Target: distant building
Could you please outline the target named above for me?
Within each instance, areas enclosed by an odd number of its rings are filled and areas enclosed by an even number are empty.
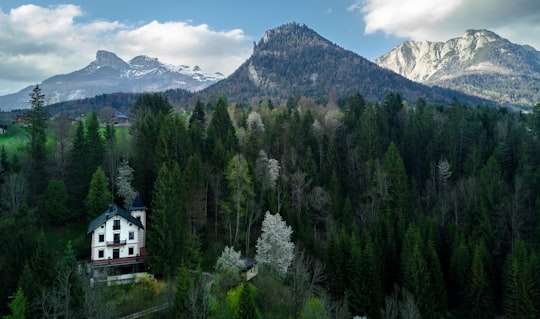
[[[129,208],[129,212],[116,205],[112,205],[104,212],[89,223],[87,230],[87,234],[91,235],[91,263],[93,268],[113,267],[118,268],[123,267],[125,272],[134,272],[138,270],[138,266],[146,261],[146,233],[147,208],[142,202],[139,194],[134,201],[133,205]]]
[[[244,262],[245,267],[240,270],[241,275],[244,280],[248,281],[257,276],[258,272],[257,261],[254,260],[243,256],[239,258]]]
[[[128,116],[124,114],[119,112],[116,116],[114,120],[114,125],[121,126],[130,126],[131,124]]]

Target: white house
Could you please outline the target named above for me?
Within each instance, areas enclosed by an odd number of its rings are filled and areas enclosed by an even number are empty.
[[[94,267],[122,266],[126,266],[144,263],[146,259],[146,251],[145,246],[146,240],[145,231],[147,218],[146,213],[147,209],[138,195],[128,212],[116,205],[112,205],[104,212],[88,224],[87,234],[91,234],[91,260]]]

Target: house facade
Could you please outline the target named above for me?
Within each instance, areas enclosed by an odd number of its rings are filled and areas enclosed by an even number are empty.
[[[147,209],[138,196],[129,210],[129,212],[116,205],[112,205],[104,212],[89,223],[87,231],[87,234],[91,235],[91,262],[94,267],[127,266],[144,263],[146,259],[146,213]]]

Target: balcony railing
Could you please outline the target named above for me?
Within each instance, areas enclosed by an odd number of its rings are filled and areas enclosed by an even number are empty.
[[[107,241],[107,246],[121,246],[126,244],[126,240],[117,240],[113,241]]]

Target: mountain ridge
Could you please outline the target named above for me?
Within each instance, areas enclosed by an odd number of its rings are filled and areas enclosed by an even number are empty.
[[[203,100],[205,97],[226,94],[230,101],[244,103],[254,102],[264,99],[272,99],[279,104],[285,101],[292,96],[303,96],[324,104],[330,99],[344,97],[360,92],[367,100],[382,101],[389,92],[399,92],[405,100],[414,101],[421,97],[432,103],[449,103],[454,97],[473,105],[486,103],[486,100],[471,97],[459,92],[436,87],[429,87],[409,80],[398,74],[383,68],[353,52],[342,48],[326,39],[304,24],[289,23],[267,31],[254,46],[253,54],[235,71],[227,78],[197,93],[196,96]],[[245,93],[252,92],[251,96]]]
[[[451,39],[445,42],[415,41],[405,41],[390,51],[374,60],[378,65],[393,71],[414,81],[429,85],[435,85],[461,91],[465,93],[493,100],[503,105],[518,106],[531,106],[540,100],[540,92],[529,84],[540,82],[540,52],[530,46],[515,44],[491,31],[483,29],[477,30],[471,29],[466,31],[461,37]]]
[[[50,104],[93,97],[102,94],[123,92],[128,93],[160,92],[172,89],[182,89],[190,91],[198,91],[224,78],[221,73],[208,74],[203,72],[198,66],[191,68],[185,65],[176,66],[163,63],[157,59],[142,55],[137,56],[126,62],[118,57],[115,53],[99,49],[96,53],[96,59],[83,68],[66,74],[55,75],[45,80],[39,84],[46,98],[46,104]],[[0,109],[6,111],[29,108],[28,96],[34,85],[25,88],[16,93],[0,96]]]

